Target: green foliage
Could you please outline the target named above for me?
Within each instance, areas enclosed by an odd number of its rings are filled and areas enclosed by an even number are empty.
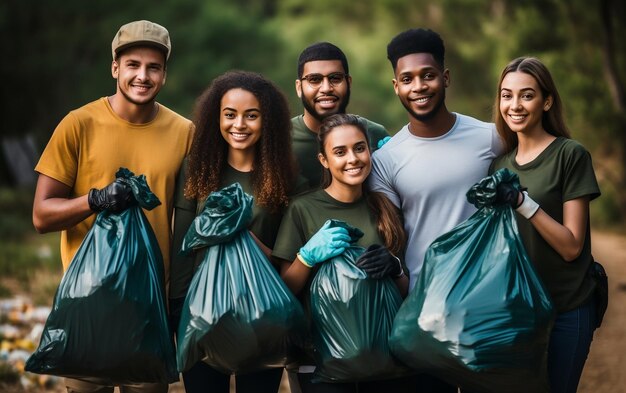
[[[6,188],[0,188],[0,207],[2,207],[2,213],[0,216],[0,241],[7,242],[11,242],[22,238],[24,234],[33,232],[33,227],[30,220],[33,196],[33,191],[29,189],[13,190]]]
[[[10,290],[0,283],[0,298],[7,298],[11,296],[12,294],[12,292]]]
[[[61,275],[61,267],[59,247],[59,233],[52,233],[39,236],[35,231],[31,222],[33,191],[29,189],[16,189],[0,188],[0,241],[0,297],[9,297],[15,288],[2,281],[9,278],[16,280],[20,290],[31,294],[36,304],[50,304],[53,295]]]
[[[489,121],[500,70],[513,58],[524,55],[538,56],[550,67],[564,102],[569,125],[575,137],[591,150],[595,160],[610,163],[621,175],[607,180],[612,187],[626,188],[626,175],[622,169],[626,162],[626,117],[611,94],[615,87],[623,89],[626,78],[626,40],[622,40],[626,27],[626,2],[611,0],[592,3],[581,0],[527,0],[515,2],[500,0],[444,0],[437,2],[422,0],[365,0],[356,2],[345,0],[215,0],[208,2],[185,0],[166,0],[157,6],[147,0],[123,1],[91,1],[88,8],[81,0],[6,0],[0,4],[0,40],[5,58],[0,70],[5,76],[2,92],[2,134],[36,133],[41,147],[45,144],[57,123],[69,110],[115,91],[115,82],[110,76],[110,44],[113,34],[121,24],[137,19],[150,19],[167,27],[172,35],[173,51],[168,67],[167,83],[159,97],[159,101],[186,116],[191,116],[195,99],[217,75],[234,68],[261,72],[276,82],[288,96],[294,115],[303,111],[294,90],[297,56],[304,47],[316,41],[328,40],[341,47],[348,55],[353,83],[352,101],[347,109],[383,124],[393,133],[407,122],[407,115],[395,96],[391,85],[392,71],[386,58],[386,45],[395,34],[412,26],[432,28],[443,36],[446,44],[446,66],[450,69],[451,83],[447,96],[447,107]],[[617,221],[626,216],[626,196],[605,193],[607,220]],[[618,80],[607,78],[608,53],[613,54]],[[620,214],[609,214],[610,206],[619,206]]]

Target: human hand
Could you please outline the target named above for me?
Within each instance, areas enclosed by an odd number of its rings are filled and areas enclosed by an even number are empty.
[[[522,193],[522,189],[514,186],[509,183],[502,182],[497,185],[496,192],[496,204],[506,204],[510,206],[514,209],[520,206],[523,201],[524,197]]]
[[[377,144],[377,148],[379,149],[387,143],[391,138],[390,136],[385,136],[385,137],[379,140]]]
[[[527,191],[523,188],[517,188],[507,183],[501,183],[497,185],[496,194],[496,204],[508,204],[519,213],[527,219],[529,219],[536,213],[540,206],[529,196]]]
[[[95,212],[100,212],[104,210],[107,210],[114,213],[119,213],[132,205],[135,201],[132,190],[130,187],[118,179],[101,189],[94,188],[89,191],[88,198],[89,208]]]
[[[381,279],[389,276],[395,278],[401,277],[404,273],[399,259],[390,252],[387,248],[377,244],[373,244],[360,256],[356,262],[356,266],[360,268],[367,273],[369,277],[376,279]]]
[[[318,264],[343,253],[350,245],[350,237],[346,228],[340,227],[330,227],[331,222],[329,219],[309,240],[299,251],[298,257],[302,263],[309,267],[312,267]]]

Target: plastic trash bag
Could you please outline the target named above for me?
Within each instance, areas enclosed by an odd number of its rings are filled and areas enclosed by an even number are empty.
[[[252,216],[253,197],[245,193],[237,182],[209,195],[202,211],[194,220],[183,240],[182,253],[206,247],[206,253],[192,279],[182,311],[178,332],[177,364],[180,371],[185,371],[201,360],[217,370],[227,373],[244,373],[272,367],[283,367],[289,362],[291,349],[300,344],[305,325],[302,307],[286,286],[246,228]]]
[[[335,257],[321,265],[312,282],[310,289],[310,302],[312,322],[312,332],[315,349],[316,368],[314,378],[326,382],[350,382],[385,379],[404,375],[409,371],[394,360],[388,344],[388,339],[394,318],[402,302],[402,298],[395,284],[391,278],[377,280],[368,278],[366,273],[355,265],[358,258],[366,249],[352,244],[342,255]],[[347,229],[354,244],[363,234],[360,230],[338,220],[332,220],[332,226],[341,226]]]
[[[173,339],[168,328],[164,286],[164,267],[159,245],[151,227],[141,208],[151,210],[161,203],[150,190],[143,175],[137,176],[125,168],[121,168],[115,175],[131,187],[137,204],[119,213],[102,212],[97,215],[94,225],[88,232],[62,279],[55,296],[52,310],[46,322],[39,346],[25,364],[26,371],[87,380],[105,385],[115,385],[148,382],[170,383],[177,380]]]
[[[468,200],[480,209],[467,220],[434,241],[427,250],[423,267],[415,287],[404,302],[395,319],[390,340],[392,350],[404,363],[417,370],[430,373],[475,392],[549,392],[546,370],[548,340],[554,316],[551,300],[527,255],[518,232],[513,209],[507,205],[494,205],[497,184],[504,182],[519,184],[518,176],[506,169],[502,169],[473,186],[467,193]]]

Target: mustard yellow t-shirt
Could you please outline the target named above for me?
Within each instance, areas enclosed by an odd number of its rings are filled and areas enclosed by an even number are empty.
[[[163,256],[167,283],[169,275],[169,262],[171,238],[171,220],[176,176],[183,160],[189,151],[192,139],[192,123],[161,104],[156,119],[144,124],[132,124],[122,119],[114,113],[105,96],[69,113],[57,126],[35,169],[39,173],[59,181],[72,188],[71,197],[86,195],[91,188],[102,188],[114,180],[116,171],[121,167],[126,167],[137,175],[145,174],[148,185],[161,201],[161,205],[150,211],[144,211],[155,233]],[[68,267],[80,244],[95,220],[95,214],[74,226],[61,232],[61,255],[64,271]]]

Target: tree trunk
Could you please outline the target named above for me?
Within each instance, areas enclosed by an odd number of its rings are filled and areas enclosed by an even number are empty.
[[[626,97],[624,86],[621,81],[620,76],[617,70],[615,48],[615,41],[612,14],[612,0],[601,0],[598,4],[600,8],[600,13],[601,21],[600,25],[603,29],[604,37],[602,48],[603,58],[603,66],[607,83],[613,102],[614,108],[617,113],[623,113],[626,108],[625,96]]]

